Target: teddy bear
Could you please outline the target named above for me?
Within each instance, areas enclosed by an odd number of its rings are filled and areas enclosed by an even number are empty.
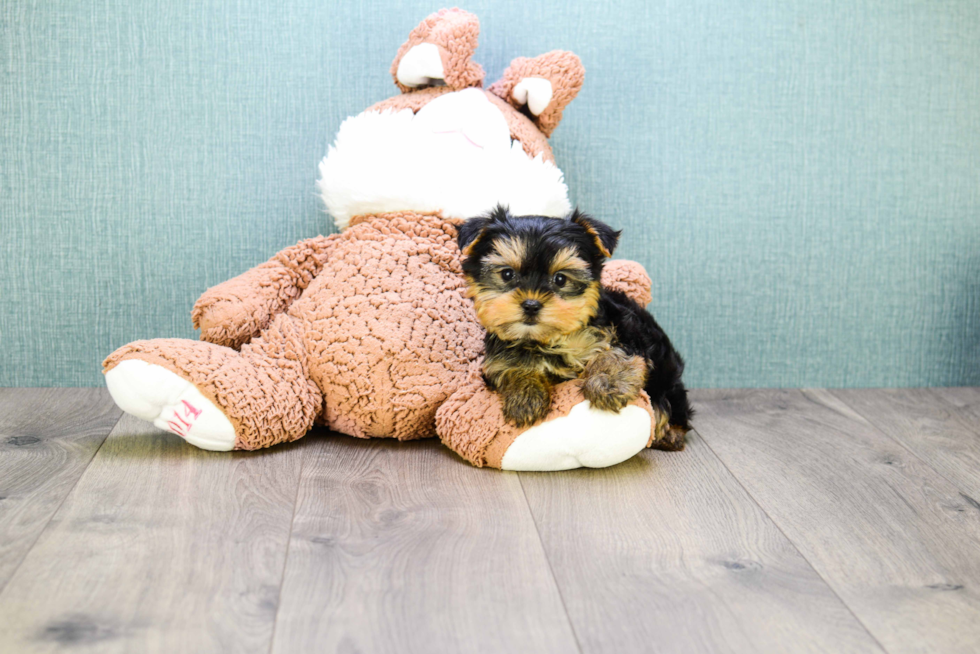
[[[514,213],[561,217],[570,211],[568,192],[547,140],[583,84],[584,70],[577,56],[564,50],[512,61],[500,80],[483,89],[484,70],[473,61],[479,30],[477,17],[459,9],[444,9],[429,16],[409,34],[390,70],[400,93],[344,121],[320,167],[317,188],[339,232],[306,240],[282,250],[263,264],[207,290],[194,305],[191,318],[202,340],[164,338],[131,342],[109,355],[102,364],[108,389],[120,408],[207,450],[259,449],[302,438],[315,424],[355,437],[409,440],[435,436],[473,465],[515,470],[556,470],[614,465],[665,439],[664,420],[644,395],[618,412],[598,411],[582,396],[578,379],[557,386],[547,418],[523,430],[505,423],[497,396],[486,388],[480,370],[484,334],[465,291],[456,236],[460,223],[501,203]],[[622,290],[645,306],[650,300],[650,279],[638,263],[610,260],[601,283]]]

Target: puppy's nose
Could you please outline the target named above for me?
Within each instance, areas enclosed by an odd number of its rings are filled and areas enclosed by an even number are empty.
[[[520,304],[525,313],[529,315],[535,315],[540,311],[542,307],[542,303],[537,300],[529,299],[524,301]]]

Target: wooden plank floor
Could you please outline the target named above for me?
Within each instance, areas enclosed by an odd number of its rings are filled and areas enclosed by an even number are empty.
[[[255,453],[207,453],[119,412],[101,389],[0,389],[0,652],[660,652],[980,652],[980,388],[897,390],[712,390],[693,393],[698,415],[684,453],[647,452],[613,469],[517,474],[471,468],[434,440],[411,443],[361,441],[323,432],[286,446]]]

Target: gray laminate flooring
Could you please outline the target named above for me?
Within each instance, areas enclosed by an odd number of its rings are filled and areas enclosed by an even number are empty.
[[[0,652],[273,652],[585,652],[980,652],[980,388],[871,390],[705,390],[692,393],[698,415],[685,452],[648,451],[612,469],[520,474],[472,468],[433,439],[418,442],[364,441],[318,431],[293,444],[253,453],[208,453],[117,411],[104,389],[0,389]]]

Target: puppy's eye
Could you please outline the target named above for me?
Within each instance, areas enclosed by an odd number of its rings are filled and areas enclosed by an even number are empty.
[[[513,280],[515,272],[511,269],[507,268],[508,269],[503,269],[500,273],[501,279],[505,282],[509,282]]]
[[[567,281],[567,277],[561,273],[556,273],[553,278],[553,282],[555,286],[560,288],[564,286]]]

